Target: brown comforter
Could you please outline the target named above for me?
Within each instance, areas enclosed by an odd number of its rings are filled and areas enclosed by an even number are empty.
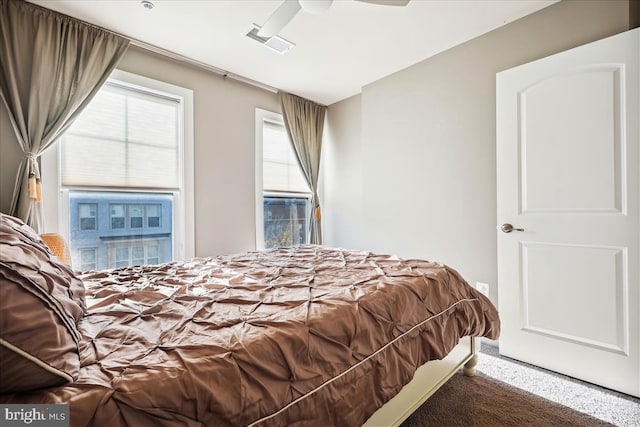
[[[453,270],[438,263],[308,245],[299,247],[142,267],[84,273],[88,311],[78,326],[82,334],[80,375],[76,383],[35,392],[0,396],[2,403],[70,403],[72,426],[223,426],[360,425],[379,407],[399,391],[412,377],[416,368],[427,361],[444,357],[464,335],[498,337],[499,329],[498,313],[488,300],[472,288]]]

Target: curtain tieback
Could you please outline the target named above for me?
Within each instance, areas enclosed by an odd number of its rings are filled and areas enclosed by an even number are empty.
[[[32,153],[28,153],[25,155],[27,158],[29,163],[28,188],[29,198],[37,202],[42,202],[42,191],[41,180],[39,176],[36,176],[36,157]]]
[[[319,205],[315,207],[315,217],[316,221],[320,221],[321,217],[321,209]]]

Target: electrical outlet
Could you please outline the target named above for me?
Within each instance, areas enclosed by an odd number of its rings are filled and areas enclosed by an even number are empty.
[[[488,297],[489,295],[489,284],[487,283],[480,282],[476,282],[476,289],[486,296]]]

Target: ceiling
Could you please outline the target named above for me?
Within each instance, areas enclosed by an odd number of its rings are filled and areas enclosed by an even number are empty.
[[[316,15],[300,11],[279,35],[297,45],[283,56],[245,36],[253,22],[262,25],[282,2],[267,0],[151,0],[156,8],[146,10],[139,0],[29,0],[34,3],[86,21],[132,38],[239,76],[328,105],[361,92],[362,87],[381,78],[554,3],[557,0],[413,0],[405,7],[379,6],[352,0],[335,0],[329,11]]]

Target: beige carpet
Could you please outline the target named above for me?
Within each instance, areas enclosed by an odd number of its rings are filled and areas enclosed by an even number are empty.
[[[434,426],[453,427],[470,427],[534,426],[545,427],[556,426],[569,427],[612,426],[610,424],[587,415],[516,388],[480,373],[475,377],[469,378],[458,372],[450,380],[401,425],[404,427],[430,427]]]

